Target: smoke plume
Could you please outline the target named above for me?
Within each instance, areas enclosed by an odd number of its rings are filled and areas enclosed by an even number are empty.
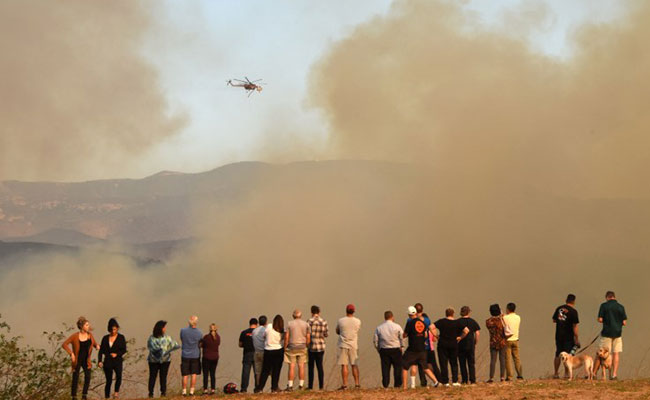
[[[582,343],[587,344],[599,330],[595,315],[606,290],[615,290],[631,321],[624,333],[629,356],[621,363],[622,376],[648,375],[645,335],[650,326],[642,315],[648,302],[650,215],[646,180],[649,169],[646,103],[650,103],[648,4],[630,1],[626,18],[607,24],[583,26],[576,31],[573,56],[563,61],[536,52],[517,32],[487,29],[453,1],[397,1],[389,13],[359,26],[349,37],[335,44],[313,70],[310,102],[328,117],[331,142],[328,151],[340,159],[371,159],[377,162],[343,161],[304,163],[269,167],[247,194],[229,203],[194,204],[195,231],[201,242],[165,267],[138,269],[125,260],[111,262],[107,259],[49,259],[3,276],[0,298],[10,321],[29,309],[42,324],[70,320],[83,313],[94,322],[121,315],[123,330],[143,341],[156,319],[167,319],[174,338],[190,314],[199,314],[200,328],[216,321],[222,335],[221,376],[234,379],[239,373],[238,333],[252,316],[281,314],[288,318],[296,306],[306,314],[310,304],[319,304],[332,329],[325,359],[333,371],[336,338],[332,330],[347,303],[354,303],[363,322],[360,338],[363,386],[379,383],[378,357],[371,347],[372,330],[389,308],[401,323],[407,306],[420,301],[434,321],[447,306],[469,305],[483,328],[489,304],[515,302],[522,317],[521,345],[525,377],[550,376],[554,348],[552,313],[570,291],[578,295]],[[479,377],[486,375],[487,334],[484,327],[479,350]],[[14,281],[29,286],[29,293],[16,293]],[[338,375],[329,373],[328,388],[339,386]],[[79,301],[70,301],[68,293],[79,293]],[[66,278],[57,277],[62,264]]]
[[[162,140],[176,133],[184,125],[184,117],[169,116],[166,101],[158,84],[157,73],[140,54],[140,41],[150,24],[150,17],[142,2],[119,1],[115,2],[87,1],[51,2],[29,2],[9,0],[0,3],[0,87],[3,95],[0,101],[0,179],[74,179],[94,177],[106,177],[109,173],[124,172],[125,164],[134,165],[141,154]]]

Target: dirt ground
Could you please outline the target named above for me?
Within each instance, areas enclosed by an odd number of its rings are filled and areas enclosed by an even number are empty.
[[[262,400],[273,399],[293,399],[310,400],[321,399],[354,400],[430,399],[461,400],[529,400],[537,399],[606,400],[620,399],[631,400],[650,400],[650,379],[637,380],[611,381],[605,382],[599,381],[595,382],[577,381],[570,382],[562,380],[531,380],[520,383],[488,384],[483,383],[476,385],[457,388],[432,388],[426,389],[420,388],[406,391],[395,389],[377,389],[337,391],[295,391],[290,393],[270,394],[238,394],[231,398],[240,399]],[[194,398],[208,399],[213,398],[223,398],[227,396],[222,394],[215,396],[194,396]],[[178,400],[189,398],[180,396],[169,399]]]

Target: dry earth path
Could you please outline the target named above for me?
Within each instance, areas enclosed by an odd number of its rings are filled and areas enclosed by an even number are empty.
[[[288,400],[292,399],[309,400],[323,399],[344,400],[407,400],[412,399],[441,400],[525,400],[548,399],[587,400],[650,400],[650,379],[615,381],[604,382],[532,380],[521,383],[505,384],[481,384],[456,388],[432,388],[426,389],[420,388],[406,391],[395,389],[374,389],[338,391],[296,391],[288,393],[270,394],[248,394],[205,396],[197,395],[193,397],[173,397],[168,400],[229,398],[241,400],[247,399],[254,400]]]

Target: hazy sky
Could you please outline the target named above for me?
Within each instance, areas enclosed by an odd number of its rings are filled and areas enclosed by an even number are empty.
[[[169,0],[153,11],[159,24],[144,44],[144,51],[159,69],[164,88],[174,109],[185,111],[191,120],[181,134],[171,139],[143,158],[139,171],[145,173],[165,169],[192,171],[209,169],[228,162],[260,158],[264,146],[270,143],[281,147],[289,134],[315,149],[325,141],[327,128],[319,112],[305,104],[311,65],[321,57],[332,42],[342,39],[358,25],[390,9],[391,0],[329,0],[325,2],[285,0],[273,1],[187,1]],[[571,52],[570,36],[580,22],[604,21],[616,17],[619,10],[614,0],[524,2],[520,0],[473,0],[464,3],[482,23],[506,31],[516,25],[518,31],[526,30],[535,48],[558,57],[569,57]],[[256,79],[262,78],[267,85],[262,93],[247,98],[242,90],[225,86],[226,79],[245,77]]]

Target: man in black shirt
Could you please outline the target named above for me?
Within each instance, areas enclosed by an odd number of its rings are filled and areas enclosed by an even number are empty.
[[[243,349],[242,371],[241,380],[241,392],[243,393],[247,392],[250,376],[250,371],[254,364],[254,357],[255,351],[252,339],[252,332],[258,325],[258,320],[252,317],[249,321],[249,328],[241,332],[239,339],[239,347]]]
[[[467,336],[469,332],[468,328],[463,328],[454,317],[455,312],[453,308],[448,308],[445,312],[446,318],[440,319],[433,324],[440,332],[438,344],[438,354],[440,365],[440,372],[441,370],[440,380],[445,386],[449,386],[448,364],[451,364],[453,386],[461,386],[458,382],[458,342]]]
[[[461,317],[458,321],[458,323],[464,331],[465,328],[469,330],[468,334],[458,343],[458,357],[460,364],[460,370],[463,384],[476,384],[475,363],[475,349],[479,339],[480,332],[480,327],[478,323],[470,317],[471,309],[467,306],[463,306],[461,309]]]
[[[408,309],[409,319],[404,330],[403,338],[408,338],[409,344],[402,358],[403,362],[403,368],[402,379],[403,389],[407,389],[407,380],[409,369],[410,373],[411,388],[415,388],[415,375],[417,370],[416,366],[422,368],[427,376],[434,382],[434,387],[439,384],[435,376],[428,366],[425,342],[428,338],[428,329],[423,319],[417,315],[416,307],[410,306]]]
[[[561,363],[560,356],[561,352],[572,353],[574,346],[580,347],[578,336],[578,329],[579,319],[577,310],[574,308],[576,296],[572,294],[568,294],[565,304],[557,307],[552,317],[553,322],[556,324],[556,331],[555,335],[556,349],[554,364],[555,371],[554,376],[555,380],[559,378],[559,368]],[[568,375],[568,371],[565,371],[565,375]]]

